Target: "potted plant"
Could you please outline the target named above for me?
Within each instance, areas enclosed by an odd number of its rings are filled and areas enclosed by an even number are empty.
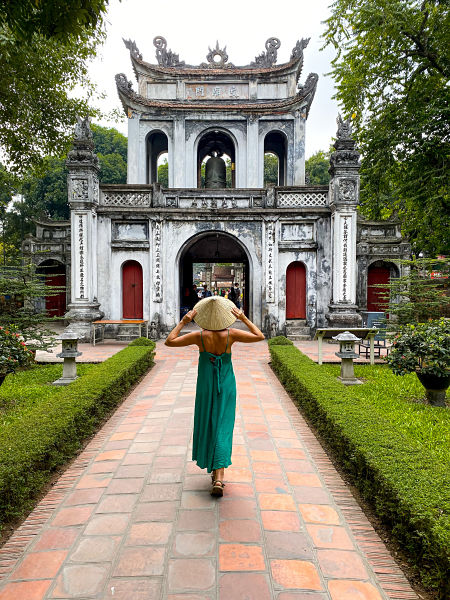
[[[7,328],[0,326],[0,386],[8,373],[14,373],[20,367],[31,363],[32,359],[32,352],[27,347],[23,339],[14,326]]]
[[[426,391],[426,396],[429,403],[435,406],[446,406],[445,400],[446,390],[450,384],[450,319],[443,318],[414,325],[410,324],[403,326],[393,340],[390,354],[386,359],[393,372],[398,375],[404,375],[411,372],[415,372]]]

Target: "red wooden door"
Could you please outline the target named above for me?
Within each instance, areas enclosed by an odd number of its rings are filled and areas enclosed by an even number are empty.
[[[384,295],[388,292],[388,287],[373,287],[376,285],[385,285],[389,284],[390,278],[390,271],[389,267],[379,266],[371,266],[368,270],[367,308],[368,312],[386,312],[387,306],[387,300]]]
[[[61,289],[56,295],[46,296],[46,309],[50,316],[64,316],[66,309],[66,291]],[[66,283],[66,278],[65,274],[47,274],[45,280],[47,286],[65,287]]]
[[[137,261],[128,261],[123,265],[122,276],[123,302],[123,319],[143,319],[143,284],[142,267]]]
[[[290,264],[287,269],[286,274],[286,319],[306,319],[306,270],[304,264],[298,261]]]

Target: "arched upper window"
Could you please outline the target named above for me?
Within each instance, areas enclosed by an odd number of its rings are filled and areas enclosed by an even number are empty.
[[[285,135],[283,133],[276,131],[272,131],[265,136],[264,143],[264,155],[265,159],[264,170],[264,184],[269,183],[273,183],[275,166],[274,161],[275,156],[278,160],[278,175],[277,180],[275,183],[280,186],[286,185],[287,150],[287,144]],[[266,179],[266,173],[269,174],[269,165],[272,167],[271,172],[271,177]]]
[[[168,139],[166,134],[161,131],[153,131],[147,137],[147,183],[153,183],[163,178],[160,167],[164,164],[164,159],[165,157],[168,164]],[[165,177],[163,182],[161,181],[162,185],[165,185],[166,179]],[[168,183],[168,166],[167,168],[167,185]],[[162,169],[163,172],[166,169]]]
[[[201,188],[206,186],[206,164],[210,157],[219,158],[225,162],[225,185],[217,185],[217,187],[222,187],[235,188],[235,159],[236,155],[234,141],[227,133],[217,130],[213,130],[205,133],[199,140],[197,154],[197,187]],[[216,188],[216,185],[211,186]]]

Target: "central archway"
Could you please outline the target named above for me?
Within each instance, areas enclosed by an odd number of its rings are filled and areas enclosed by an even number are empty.
[[[189,239],[181,250],[179,257],[179,277],[180,287],[179,298],[180,314],[192,305],[192,296],[190,301],[188,292],[196,282],[199,287],[209,279],[203,275],[208,269],[213,286],[209,282],[208,287],[213,287],[220,293],[223,289],[231,287],[237,281],[240,289],[243,294],[243,310],[251,319],[252,307],[251,299],[252,295],[251,284],[250,261],[247,249],[235,236],[221,231],[206,231],[198,234]]]

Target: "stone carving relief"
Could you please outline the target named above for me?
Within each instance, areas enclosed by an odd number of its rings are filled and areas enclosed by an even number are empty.
[[[279,39],[274,37],[270,37],[265,44],[266,51],[255,57],[255,61],[250,63],[250,67],[259,67],[268,68],[273,66],[277,61],[277,51],[280,47],[281,43]]]
[[[72,179],[72,200],[77,201],[83,201],[88,200],[88,192],[89,188],[87,179]]]
[[[341,179],[339,182],[339,200],[343,202],[353,203],[356,199],[356,182],[351,179]]]
[[[156,49],[156,57],[159,65],[166,67],[185,67],[185,62],[179,60],[179,55],[167,49],[167,42],[165,38],[161,36],[154,37],[153,43]]]

